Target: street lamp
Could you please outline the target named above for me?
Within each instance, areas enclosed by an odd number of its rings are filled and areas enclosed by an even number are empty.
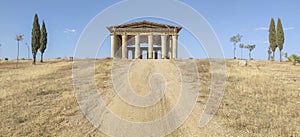
[[[23,40],[23,34],[18,34],[17,36],[16,34],[16,39],[18,44],[17,47],[18,45],[17,52],[18,52],[17,55],[17,62],[16,67],[18,67],[19,53],[19,42]]]

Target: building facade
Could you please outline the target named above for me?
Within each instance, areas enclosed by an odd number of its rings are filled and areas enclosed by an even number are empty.
[[[145,56],[147,56],[143,58],[152,59],[159,59],[157,58],[166,59],[176,59],[178,56],[178,34],[183,27],[174,26],[146,21],[139,21],[141,22],[136,22],[114,26],[107,27],[111,34],[111,58],[117,58],[128,59],[130,53],[131,59],[141,59]],[[146,43],[147,46],[140,47],[142,43]]]

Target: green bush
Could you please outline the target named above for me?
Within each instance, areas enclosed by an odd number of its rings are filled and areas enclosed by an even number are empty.
[[[295,64],[300,62],[300,61],[299,57],[295,54],[292,54],[292,55],[288,57],[288,61],[293,62],[293,65],[297,65]]]

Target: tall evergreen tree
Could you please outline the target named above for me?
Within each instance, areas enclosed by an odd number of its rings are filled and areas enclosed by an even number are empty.
[[[33,64],[37,63],[36,62],[36,55],[38,51],[38,50],[40,47],[40,35],[41,35],[40,31],[40,27],[38,19],[38,15],[36,14],[35,13],[34,19],[32,31],[32,38],[31,42],[32,48],[33,60]]]
[[[278,18],[277,25],[277,30],[276,35],[277,37],[276,42],[278,47],[280,51],[280,63],[282,60],[282,53],[284,41],[284,33],[282,25],[280,18]]]
[[[273,18],[272,18],[270,23],[269,32],[269,39],[270,47],[273,53],[272,61],[273,60],[274,62],[275,57],[275,53],[277,46],[276,41],[276,37],[275,22]]]
[[[41,62],[43,62],[43,55],[46,48],[47,42],[47,32],[44,21],[42,23],[41,33],[40,44],[40,48],[39,49],[41,53]]]

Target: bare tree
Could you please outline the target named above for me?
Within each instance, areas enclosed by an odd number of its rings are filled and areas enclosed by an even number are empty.
[[[17,62],[16,67],[18,67],[19,53],[19,42],[23,40],[23,34],[18,34],[17,36],[16,34],[17,45],[18,43],[17,48]]]

